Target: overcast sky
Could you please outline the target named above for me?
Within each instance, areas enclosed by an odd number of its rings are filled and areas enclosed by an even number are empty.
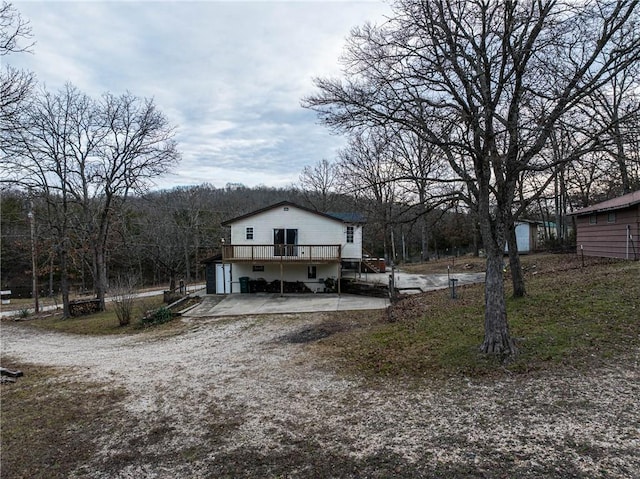
[[[106,91],[117,94],[129,91],[137,96],[154,98],[157,105],[177,128],[177,139],[183,160],[173,174],[157,181],[158,188],[210,183],[220,188],[230,182],[248,185],[286,186],[296,181],[302,169],[323,159],[333,160],[343,141],[318,124],[316,114],[300,107],[302,97],[314,93],[313,78],[340,74],[339,58],[351,28],[367,21],[379,24],[390,11],[388,3],[380,1],[166,1],[129,1],[36,2],[14,0],[13,4],[31,24],[36,43],[33,54],[10,55],[2,60],[37,73],[38,80],[50,90],[58,90],[68,81],[95,98]]]

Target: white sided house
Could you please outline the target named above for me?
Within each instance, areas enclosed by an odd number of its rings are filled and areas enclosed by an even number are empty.
[[[222,268],[228,278],[224,293],[273,291],[274,285],[282,295],[287,289],[302,292],[322,292],[333,289],[339,293],[339,287],[343,264],[362,262],[362,218],[358,215],[325,214],[284,201],[226,221],[221,224],[231,228],[231,244],[222,245]]]

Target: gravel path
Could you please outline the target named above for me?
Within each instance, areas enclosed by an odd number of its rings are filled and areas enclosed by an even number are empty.
[[[2,353],[35,364],[70,367],[73,379],[105,381],[126,387],[128,393],[117,435],[105,434],[96,438],[101,449],[92,462],[76,472],[77,477],[107,478],[238,477],[543,477],[640,478],[640,356],[581,375],[567,371],[500,380],[455,379],[441,384],[405,385],[399,380],[375,387],[334,374],[313,352],[313,345],[285,342],[282,337],[323,321],[323,313],[316,314],[229,318],[222,320],[193,320],[183,333],[171,336],[86,337],[47,332],[8,323],[2,323]]]

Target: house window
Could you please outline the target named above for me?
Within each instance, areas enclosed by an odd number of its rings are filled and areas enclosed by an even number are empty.
[[[308,266],[308,279],[316,279],[317,275],[317,267],[312,265],[313,266]]]
[[[254,272],[264,272],[265,268],[264,265],[253,265],[252,270]]]
[[[354,241],[354,227],[352,226],[347,226],[346,235],[346,242],[349,243],[353,243]]]
[[[608,212],[607,221],[609,223],[615,223],[616,221],[616,213],[614,212],[610,212],[609,214]]]
[[[589,218],[589,224],[597,224],[597,215],[595,214],[591,214]]]
[[[249,240],[253,240],[254,238],[254,232],[253,227],[247,227],[246,230],[246,239]]]

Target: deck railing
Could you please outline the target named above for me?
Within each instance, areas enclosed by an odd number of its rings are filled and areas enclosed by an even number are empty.
[[[222,249],[223,261],[232,262],[302,262],[306,263],[317,262],[339,262],[341,259],[341,245],[297,245],[272,244],[268,245],[224,245]]]

